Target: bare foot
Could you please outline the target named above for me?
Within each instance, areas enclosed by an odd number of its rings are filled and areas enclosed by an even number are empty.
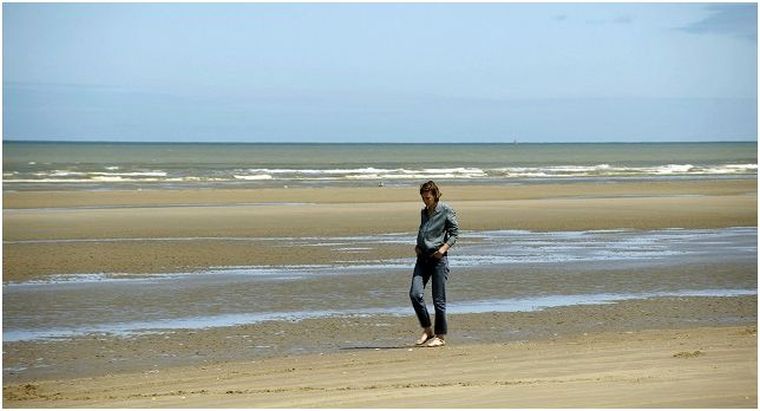
[[[440,347],[445,346],[446,342],[445,341],[442,337],[437,336],[433,338],[425,345],[428,347]]]
[[[423,333],[423,334],[415,343],[415,345],[422,345],[424,344],[434,337],[432,330],[426,329]]]

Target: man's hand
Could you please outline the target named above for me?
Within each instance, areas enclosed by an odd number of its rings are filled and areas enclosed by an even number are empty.
[[[450,248],[448,244],[444,244],[441,248],[432,255],[433,258],[437,259],[441,259],[448,250]]]

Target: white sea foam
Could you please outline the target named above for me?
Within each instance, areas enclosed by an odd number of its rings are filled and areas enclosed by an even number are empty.
[[[757,164],[736,163],[705,165],[691,164],[667,164],[656,166],[631,166],[602,163],[589,165],[562,165],[499,167],[489,168],[469,167],[413,168],[386,168],[374,167],[352,168],[260,168],[236,169],[232,171],[214,170],[207,172],[196,170],[191,175],[184,171],[171,175],[163,170],[123,170],[118,166],[103,167],[109,172],[60,169],[22,173],[14,170],[12,174],[4,173],[4,180],[9,183],[113,183],[140,182],[231,182],[287,180],[312,182],[389,180],[398,181],[433,179],[443,180],[544,178],[621,177],[641,176],[646,177],[710,176],[757,175]]]
[[[271,180],[274,178],[270,175],[266,174],[263,174],[259,175],[232,175],[235,179],[251,181]]]
[[[568,177],[600,176],[639,175],[643,176],[652,175],[656,176],[677,175],[702,175],[731,174],[757,174],[757,164],[729,164],[703,167],[690,164],[667,164],[660,166],[646,167],[617,166],[604,163],[596,165],[586,166],[567,165],[534,167],[510,167],[489,169],[485,171],[490,175],[505,175],[509,177]]]
[[[357,180],[396,179],[443,178],[453,179],[460,178],[487,177],[487,173],[483,169],[461,167],[457,168],[423,169],[418,170],[410,169],[385,169],[369,167],[365,168],[333,169],[270,169],[262,168],[246,170],[255,175],[275,175],[279,178],[308,179],[321,179],[325,180],[340,179]]]
[[[652,170],[656,174],[682,174],[687,173],[695,167],[690,164],[681,165],[677,164],[669,164]]]
[[[49,176],[54,177],[81,176],[85,176],[89,173],[66,170],[54,170],[48,174]],[[36,175],[40,175],[43,176],[47,174],[45,173],[35,173]]]
[[[748,174],[752,172],[752,171],[757,172],[757,164],[730,164],[726,165],[713,167],[707,167],[701,170],[702,173],[707,174]]]
[[[389,171],[390,170],[379,169],[371,167],[366,168],[350,169],[248,169],[248,172],[252,173],[267,174],[288,174],[323,175],[338,175],[361,174],[375,174]]]
[[[94,172],[88,174],[98,176],[108,176],[131,177],[166,177],[168,172],[162,171],[142,171],[140,172],[121,172],[117,173],[111,172]]]
[[[4,181],[8,183],[84,183],[107,182],[163,182],[170,181],[167,179],[160,179],[156,178],[148,179],[131,179],[120,177],[108,177],[96,176],[96,177],[84,179],[66,178],[52,178],[30,179],[9,179]]]
[[[56,170],[58,169],[47,172],[36,172],[32,174],[34,175],[42,177],[67,177],[74,176],[79,177],[83,176],[100,177],[166,177],[168,172],[162,171],[146,171],[124,172],[90,172],[67,170]]]

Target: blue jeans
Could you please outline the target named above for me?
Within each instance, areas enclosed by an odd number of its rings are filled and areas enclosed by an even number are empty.
[[[435,312],[435,335],[443,335],[447,334],[446,308],[446,294],[445,289],[449,274],[448,258],[445,254],[439,261],[431,257],[418,257],[414,270],[410,291],[409,293],[412,304],[421,326],[426,328],[431,326],[431,320],[424,299],[424,291],[428,282],[432,277],[432,293]]]

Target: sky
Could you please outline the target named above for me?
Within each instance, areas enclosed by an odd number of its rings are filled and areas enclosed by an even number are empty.
[[[138,3],[3,3],[3,140],[250,142],[415,142],[419,143],[514,142],[757,141],[757,3],[568,3],[406,4]]]

